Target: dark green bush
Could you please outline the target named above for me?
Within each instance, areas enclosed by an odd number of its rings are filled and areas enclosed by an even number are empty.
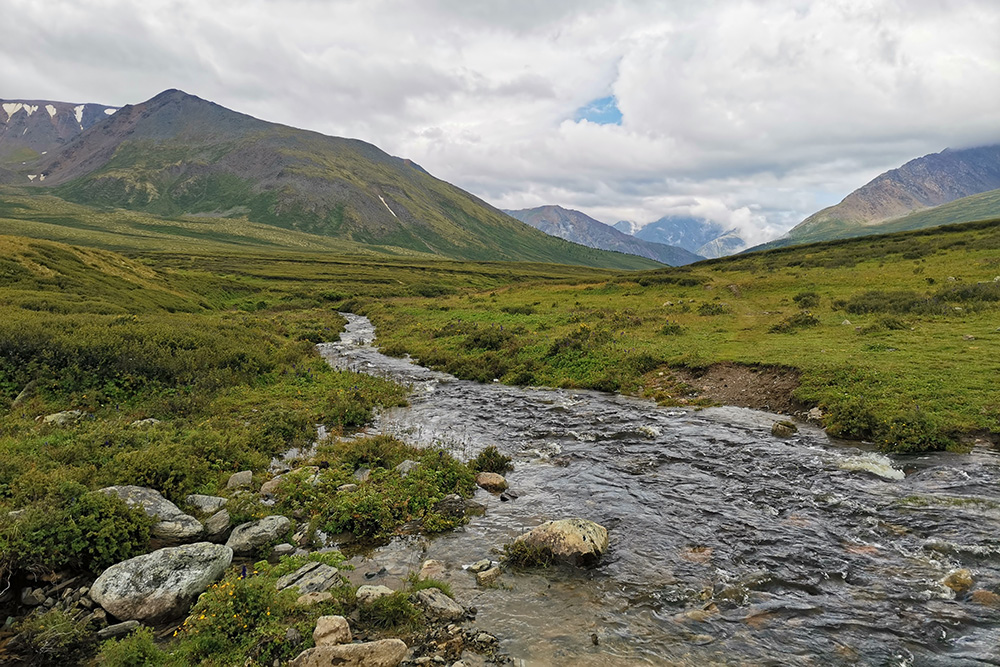
[[[101,645],[98,660],[102,667],[138,667],[153,666],[165,664],[168,658],[167,654],[156,646],[152,629],[147,627],[141,627],[125,638],[118,640],[108,640]]]
[[[675,322],[669,321],[663,325],[659,331],[660,335],[671,336],[684,335],[684,330],[682,326]]]
[[[705,302],[698,306],[697,312],[699,315],[706,316],[724,315],[732,312],[732,309],[726,303],[719,303]]]
[[[512,458],[501,454],[495,445],[489,445],[480,452],[474,459],[470,460],[468,464],[471,469],[480,472],[488,472],[502,474],[512,469]]]
[[[111,565],[145,552],[149,539],[152,520],[141,510],[130,507],[117,497],[87,491],[81,484],[66,484],[60,491],[60,495],[30,506],[17,516],[0,518],[0,576],[20,570],[35,572],[51,571],[66,568],[98,574]]]
[[[769,331],[772,333],[792,333],[800,329],[818,326],[820,324],[820,320],[808,312],[802,311],[786,318],[779,323],[771,327]]]
[[[801,292],[793,296],[793,300],[801,309],[809,309],[818,307],[820,302],[820,296],[815,292],[808,291],[804,292]]]
[[[410,601],[407,593],[400,591],[376,599],[366,604],[359,605],[358,611],[361,622],[374,628],[400,630],[414,629],[418,625],[420,618],[420,612]]]

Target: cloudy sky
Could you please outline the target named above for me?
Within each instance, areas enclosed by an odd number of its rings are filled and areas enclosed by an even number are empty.
[[[504,208],[519,208],[551,203],[579,209],[607,223],[626,218],[642,223],[670,214],[702,216],[741,227],[755,242],[777,234],[816,210],[835,202],[879,173],[927,152],[1000,141],[1000,3],[995,0],[676,0],[644,1],[560,0],[4,0],[0,38],[0,97],[125,105],[146,100],[165,88],[177,88],[267,120],[370,141]]]

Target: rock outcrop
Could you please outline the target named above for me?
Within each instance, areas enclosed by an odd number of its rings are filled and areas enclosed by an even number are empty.
[[[165,548],[121,562],[105,570],[90,589],[90,597],[109,613],[120,620],[136,620],[144,622],[157,622],[178,617],[185,613],[200,593],[221,577],[233,559],[233,551],[225,546],[203,542],[181,546]]]

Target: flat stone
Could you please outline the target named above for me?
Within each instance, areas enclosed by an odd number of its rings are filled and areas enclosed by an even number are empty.
[[[173,542],[184,542],[193,540],[203,535],[203,526],[197,519],[185,513],[155,490],[143,487],[128,485],[104,487],[97,492],[117,496],[133,507],[141,507],[146,514],[156,520],[151,531],[154,537]]]
[[[21,591],[21,601],[24,606],[40,606],[45,602],[46,596],[41,588],[34,589],[27,587]]]
[[[295,551],[296,547],[288,543],[282,543],[273,547],[272,552],[272,556],[279,559],[283,556],[291,556]]]
[[[233,489],[246,488],[251,486],[253,480],[252,471],[247,470],[232,474],[227,482],[227,489]]]
[[[146,418],[144,419],[136,420],[130,423],[130,426],[140,428],[144,428],[154,426],[160,423],[160,420],[153,418]]]
[[[306,594],[326,591],[336,585],[340,580],[338,569],[320,562],[312,561],[304,565],[294,572],[279,578],[275,585],[278,591],[293,587],[297,587],[301,593]]]
[[[212,583],[221,578],[225,570],[232,562],[233,550],[225,546],[203,542],[181,546],[165,548],[121,562],[108,568],[100,575],[91,588],[89,596],[109,613],[118,619],[157,622],[184,615],[198,596]]]
[[[348,484],[344,484],[337,487],[337,492],[352,492],[357,490],[359,485],[350,483]]]
[[[409,649],[403,641],[398,639],[387,639],[370,642],[349,644],[317,646],[306,650],[289,663],[289,667],[329,667],[333,665],[340,667],[396,667],[407,654]]]
[[[326,591],[322,592],[307,593],[299,596],[296,601],[296,604],[300,606],[309,606],[331,600],[334,597],[332,593]]]
[[[476,475],[476,484],[487,491],[499,493],[507,489],[508,485],[506,479],[500,474],[489,472],[481,472]]]
[[[437,578],[441,577],[445,571],[445,565],[441,561],[430,559],[423,562],[419,574],[420,579]]]
[[[356,470],[354,474],[354,478],[358,483],[362,483],[366,482],[370,478],[371,470],[368,468],[361,468]]]
[[[441,620],[460,620],[465,614],[465,610],[442,591],[436,588],[427,588],[418,591],[413,596],[416,603],[420,606],[431,616]]]
[[[141,624],[135,620],[131,620],[108,626],[98,631],[97,636],[100,641],[127,635],[140,627]]]
[[[236,527],[230,536],[226,544],[236,553],[242,555],[252,554],[255,550],[285,535],[291,526],[291,522],[286,516],[274,515],[259,520],[246,523]]]
[[[223,497],[198,494],[192,494],[187,496],[185,500],[190,507],[203,514],[212,514],[221,510],[226,506],[227,499]]]
[[[44,424],[51,425],[64,426],[74,424],[83,419],[86,413],[79,410],[69,410],[47,415],[38,419]]]
[[[378,585],[361,585],[356,592],[356,599],[359,604],[368,604],[379,598],[391,595],[395,592],[386,586]]]
[[[317,620],[317,624],[313,634],[314,642],[316,646],[348,644],[352,642],[352,634],[347,619],[342,616],[336,615],[329,616],[320,616]]]
[[[478,573],[487,570],[491,568],[493,564],[491,560],[487,559],[483,559],[469,566],[468,570],[473,573]]]
[[[502,574],[502,569],[498,567],[492,567],[492,568],[477,573],[476,578],[477,584],[482,587],[492,587],[496,585]]]

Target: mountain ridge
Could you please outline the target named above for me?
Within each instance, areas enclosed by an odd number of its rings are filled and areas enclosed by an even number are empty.
[[[514,210],[503,210],[507,214],[548,234],[590,247],[632,254],[655,260],[671,266],[678,266],[705,259],[680,247],[642,240],[624,233],[581,212],[556,205],[545,205],[538,207]]]
[[[473,195],[436,178],[411,161],[395,157],[362,140],[333,137],[261,120],[172,88],[142,103],[126,106],[77,135],[64,146],[33,163],[13,169],[23,177],[22,185],[44,189],[69,201],[90,206],[127,209],[166,216],[196,215],[239,219],[376,246],[392,246],[459,259],[552,262],[627,269],[654,268],[657,263],[636,257],[587,248],[548,236],[508,216]],[[38,173],[39,180],[28,182],[27,176]]]
[[[793,242],[819,241],[866,233],[863,228],[906,216],[911,213],[932,208],[969,196],[1000,188],[1000,143],[963,149],[947,149],[910,160],[897,168],[886,171],[848,195],[838,204],[821,210],[808,217],[789,231],[786,236]]]

